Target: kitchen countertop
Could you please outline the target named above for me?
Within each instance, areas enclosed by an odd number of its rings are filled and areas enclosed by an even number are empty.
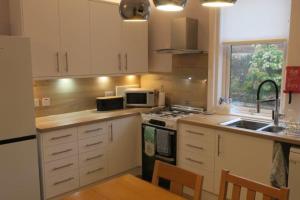
[[[36,123],[37,131],[40,133],[63,129],[64,128],[76,127],[77,126],[89,124],[102,121],[111,120],[124,117],[137,115],[141,113],[142,112],[147,112],[151,111],[151,108],[131,108],[129,109],[118,110],[112,111],[106,111],[98,112],[95,110],[88,110],[76,112],[48,116],[36,118]]]
[[[222,131],[226,131],[234,133],[247,135],[261,138],[270,139],[275,141],[288,143],[296,145],[300,145],[300,136],[297,136],[287,135],[284,133],[278,133],[280,134],[259,131],[255,131],[244,129],[228,127],[225,126],[220,124],[221,123],[229,121],[240,118],[240,117],[235,116],[231,115],[218,115],[220,114],[209,115],[197,114],[199,115],[195,115],[179,119],[179,123],[182,123],[199,126],[203,127],[216,129]],[[256,120],[256,121],[260,121],[261,120]]]

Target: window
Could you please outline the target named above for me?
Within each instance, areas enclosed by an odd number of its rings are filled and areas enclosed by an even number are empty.
[[[234,104],[235,112],[244,113],[254,113],[256,108],[257,90],[260,83],[265,80],[269,79],[274,80],[281,90],[283,69],[285,64],[286,47],[285,42],[282,41],[278,42],[259,42],[261,43],[253,42],[243,42],[224,44],[225,52],[225,80],[225,94],[232,99],[232,106]],[[266,99],[274,98],[274,88],[270,85],[265,85],[262,89],[261,98]],[[274,102],[262,104],[262,113],[269,114],[274,107]]]

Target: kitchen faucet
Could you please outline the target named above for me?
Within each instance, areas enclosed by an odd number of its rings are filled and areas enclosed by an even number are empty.
[[[280,118],[279,109],[279,88],[275,81],[271,80],[264,80],[259,86],[257,92],[257,112],[260,113],[260,103],[265,102],[275,102],[275,110],[272,111],[272,118],[274,121],[274,125],[277,126],[279,125],[279,116]],[[260,94],[262,86],[266,83],[272,83],[274,86],[276,94],[276,98],[274,99],[260,100]]]

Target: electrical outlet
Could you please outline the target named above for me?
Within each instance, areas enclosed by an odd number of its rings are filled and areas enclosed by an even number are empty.
[[[51,99],[48,97],[43,97],[42,100],[42,106],[50,106],[51,104]]]
[[[39,98],[34,98],[34,107],[39,107],[40,105]]]

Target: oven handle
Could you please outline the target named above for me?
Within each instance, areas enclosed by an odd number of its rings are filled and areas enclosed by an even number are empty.
[[[165,127],[160,126],[152,124],[144,123],[143,122],[142,127],[145,128],[147,126],[153,127],[158,129],[162,129],[165,130],[170,131],[170,135],[175,135],[176,130],[167,128]]]
[[[160,159],[167,162],[174,162],[175,160],[175,158],[171,158],[158,155],[155,155],[155,158]]]

